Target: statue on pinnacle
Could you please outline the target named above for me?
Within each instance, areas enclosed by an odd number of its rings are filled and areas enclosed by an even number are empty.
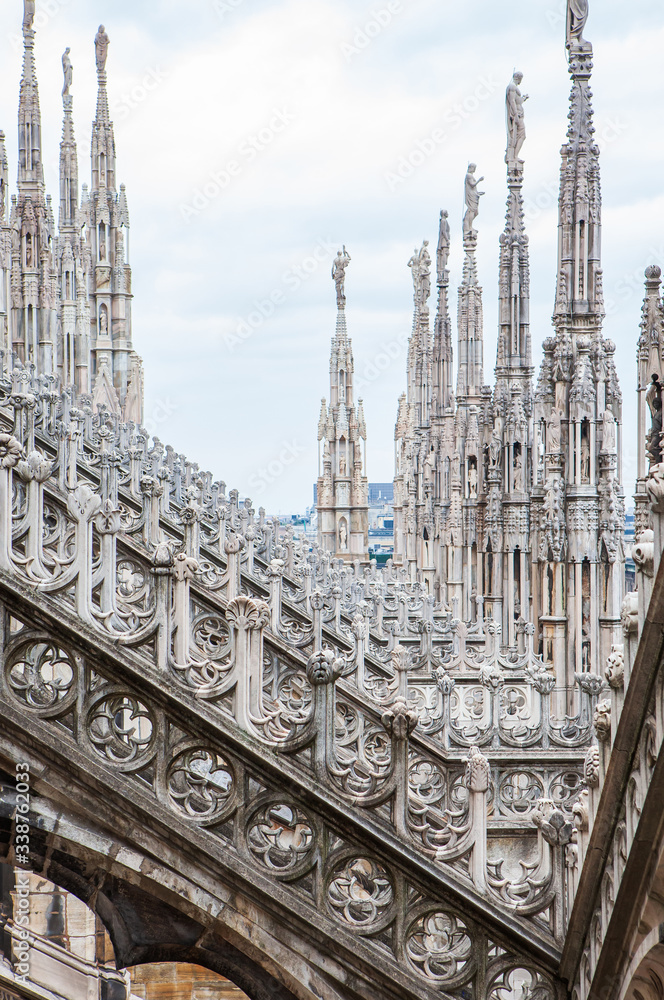
[[[95,38],[96,61],[98,73],[105,72],[105,71],[110,40],[105,31],[104,25],[100,25],[98,32]]]
[[[479,213],[479,204],[480,198],[486,193],[478,190],[478,186],[484,179],[484,177],[476,178],[475,173],[477,169],[475,163],[470,163],[465,180],[465,197],[466,211],[463,222],[463,233],[464,239],[478,235],[473,227],[473,224]]]
[[[345,289],[345,271],[351,259],[344,245],[343,252],[339,251],[333,263],[332,272],[332,277],[335,283],[337,295],[337,306],[339,310],[345,309],[346,302]]]
[[[70,97],[70,90],[72,83],[73,73],[73,69],[70,57],[70,48],[67,47],[62,57],[62,64],[63,68],[64,82],[62,94],[63,98]]]
[[[431,280],[430,276],[431,266],[431,258],[428,249],[429,242],[425,240],[420,251],[415,250],[408,264],[412,271],[414,287],[414,298],[416,307],[422,310],[427,310],[427,304],[431,291]]]
[[[450,250],[451,236],[448,214],[447,210],[441,210],[440,216],[439,235],[437,254],[437,271],[441,276],[447,268]]]
[[[505,160],[509,167],[514,167],[522,165],[524,161],[519,159],[519,154],[526,138],[524,104],[529,95],[523,95],[520,89],[524,74],[516,70],[506,92],[506,110],[507,150]]]
[[[24,30],[33,28],[35,13],[35,0],[24,0],[24,13],[23,28]]]
[[[567,46],[580,45],[584,42],[583,33],[587,20],[589,12],[589,0],[568,0],[567,19]]]

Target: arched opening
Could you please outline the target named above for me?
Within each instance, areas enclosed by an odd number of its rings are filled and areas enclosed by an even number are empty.
[[[99,240],[98,244],[99,252],[99,261],[106,261],[107,252],[106,241],[106,225],[102,222],[99,226]]]
[[[0,965],[18,975],[22,957],[18,949],[17,918],[27,918],[31,944],[25,961],[30,970],[26,980],[33,988],[50,990],[49,995],[61,996],[71,1000],[161,1000],[175,996],[180,1000],[197,1000],[208,995],[216,1000],[248,1000],[247,994],[225,977],[202,966],[183,962],[159,962],[135,966],[118,971],[110,938],[98,916],[80,899],[38,875],[1,863],[0,868]]]
[[[247,1000],[247,995],[227,979],[202,967],[185,963],[157,963],[149,965],[133,967],[128,970],[131,984],[131,997],[140,1000],[164,1000],[168,997],[196,1000],[200,997],[210,997],[216,1000]]]

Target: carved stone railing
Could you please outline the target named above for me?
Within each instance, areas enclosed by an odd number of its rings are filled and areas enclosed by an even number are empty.
[[[323,553],[305,551],[276,524],[190,463],[133,425],[122,425],[105,413],[94,415],[88,400],[58,392],[55,384],[18,367],[0,383],[0,572],[48,601],[54,612],[72,615],[96,636],[133,656],[147,677],[171,682],[196,705],[234,722],[252,741],[289,759],[301,777],[313,770],[319,783],[342,801],[373,812],[380,826],[508,914],[520,914],[547,940],[561,943],[571,891],[562,860],[603,679],[585,673],[577,678],[577,712],[572,718],[554,718],[554,675],[533,649],[533,627],[519,622],[515,649],[501,648],[499,626],[479,614],[476,623],[464,624],[415,585],[393,573],[342,568]],[[42,666],[26,664],[26,680],[36,703],[48,688]],[[473,762],[487,773],[486,788],[479,788],[469,771]]]

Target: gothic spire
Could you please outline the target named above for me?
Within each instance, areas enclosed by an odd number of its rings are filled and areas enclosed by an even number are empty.
[[[92,191],[107,189],[114,192],[116,188],[116,154],[113,125],[110,119],[107,85],[106,63],[110,41],[103,25],[100,26],[95,39],[95,48],[98,82],[98,91],[96,115],[92,128]]]
[[[562,149],[561,180],[559,204],[559,255],[555,313],[554,320],[559,331],[566,317],[583,316],[592,319],[587,329],[598,333],[604,313],[603,306],[601,264],[601,205],[599,149],[594,140],[591,80],[593,50],[591,44],[582,37],[588,14],[588,4],[579,0],[568,0],[567,43],[569,70],[572,82],[567,140]]]
[[[439,238],[437,252],[437,278],[438,300],[434,332],[433,363],[433,394],[435,401],[433,416],[441,416],[454,404],[452,330],[449,309],[449,271],[447,267],[450,249],[450,229],[447,211],[442,210],[440,215]]]
[[[478,214],[480,198],[485,194],[477,189],[483,178],[476,178],[476,164],[470,163],[465,181],[465,196],[466,210],[463,222],[463,246],[465,255],[463,269],[463,279],[459,291],[458,316],[458,355],[457,400],[463,397],[476,397],[478,402],[483,382],[483,320],[482,291],[478,281],[476,254],[478,234],[473,225]]]
[[[509,370],[513,373],[531,377],[532,354],[529,324],[529,265],[528,238],[525,232],[522,191],[524,176],[524,161],[518,156],[525,140],[524,104],[529,96],[521,94],[522,73],[515,72],[506,92],[507,151],[506,155],[508,191],[505,228],[500,238],[499,306],[500,312],[496,368],[497,381]]]
[[[409,403],[415,407],[416,421],[417,426],[429,425],[430,415],[431,347],[429,301],[431,290],[431,259],[428,249],[428,241],[424,240],[420,250],[415,250],[408,264],[412,272],[414,291],[414,303],[413,326],[409,347],[409,363],[408,367],[409,383]]]
[[[77,149],[74,132],[73,117],[73,97],[70,92],[72,81],[72,66],[69,54],[71,49],[67,48],[62,58],[63,66],[64,82],[62,96],[64,113],[62,138],[60,146],[60,206],[59,223],[60,229],[73,229],[77,226],[78,206],[78,168]]]
[[[34,51],[35,32],[34,28],[35,4],[34,0],[24,0],[24,15],[23,26],[24,52],[23,69],[20,87],[19,110],[19,163],[18,176],[19,196],[30,194],[34,202],[44,199],[44,181],[42,151],[41,117]]]
[[[368,481],[363,474],[364,461],[362,440],[366,440],[366,426],[361,402],[356,410],[353,385],[354,365],[351,341],[347,333],[346,316],[345,274],[351,259],[345,248],[336,255],[332,269],[332,277],[336,287],[337,307],[336,331],[331,343],[330,364],[330,404],[323,398],[318,426],[319,466],[324,472],[318,479],[317,500],[319,541],[324,550],[349,561],[354,557],[368,562]]]

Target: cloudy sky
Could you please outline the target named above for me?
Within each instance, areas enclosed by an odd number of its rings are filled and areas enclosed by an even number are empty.
[[[448,208],[453,229],[452,282],[460,281],[463,181],[468,160],[476,160],[486,193],[478,223],[485,312],[485,378],[490,383],[495,359],[498,239],[505,218],[504,91],[514,68],[522,69],[527,94],[526,211],[531,242],[533,341],[538,365],[541,341],[550,334],[556,259],[556,209],[559,151],[567,126],[568,81],[564,45],[564,0],[297,0],[37,0],[37,52],[48,190],[56,195],[61,112],[61,54],[68,44],[72,49],[76,122],[83,181],[89,177],[89,134],[95,105],[94,36],[101,21],[112,38],[108,65],[110,102],[116,129],[119,179],[127,184],[132,223],[131,258],[134,275],[134,345],[146,362],[147,424],[159,437],[274,513],[301,510],[310,503],[317,462],[316,431],[321,396],[328,394],[329,344],[336,318],[330,259],[343,242],[353,258],[347,277],[348,321],[367,419],[370,480],[389,481],[393,473],[393,430],[398,396],[405,386],[405,341],[411,322],[412,285],[407,260],[424,238],[436,241],[439,210]],[[606,334],[616,341],[625,405],[625,484],[631,494],[635,467],[635,355],[645,266],[664,261],[664,72],[664,7],[660,0],[592,0],[586,35],[595,45],[594,89],[597,131],[603,155]],[[7,134],[12,177],[16,166],[16,112],[21,55],[22,0],[3,0],[0,9],[0,126]],[[419,163],[406,177],[408,159]]]

